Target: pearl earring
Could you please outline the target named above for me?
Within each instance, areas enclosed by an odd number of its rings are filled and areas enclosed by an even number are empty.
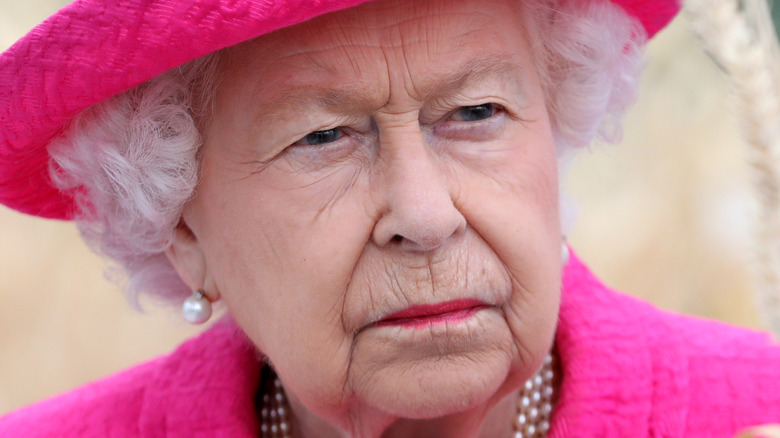
[[[564,238],[564,241],[562,242],[561,251],[561,261],[564,266],[568,263],[570,255],[570,253],[569,248]]]
[[[185,299],[182,308],[182,312],[185,319],[189,322],[195,324],[200,324],[206,322],[210,317],[212,313],[212,308],[211,303],[202,289],[197,289],[192,295]]]

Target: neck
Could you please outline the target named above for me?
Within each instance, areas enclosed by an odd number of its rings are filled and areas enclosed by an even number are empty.
[[[400,438],[404,437],[415,438],[419,437],[460,438],[487,438],[508,437],[512,436],[513,430],[512,423],[516,410],[517,392],[512,392],[488,409],[482,407],[458,414],[429,420],[417,420],[399,419],[384,431],[381,438]]]
[[[483,406],[460,413],[432,419],[418,419],[392,418],[378,413],[367,415],[365,410],[360,421],[352,423],[352,432],[343,431],[327,421],[322,419],[309,411],[292,394],[288,395],[295,420],[294,437],[299,438],[457,438],[486,438],[511,437],[513,432],[513,419],[516,413],[516,402],[519,392],[512,392],[492,406]]]

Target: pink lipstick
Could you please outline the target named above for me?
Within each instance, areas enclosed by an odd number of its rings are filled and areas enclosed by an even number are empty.
[[[422,328],[430,325],[451,322],[458,322],[467,319],[480,310],[488,306],[483,302],[475,299],[460,299],[451,301],[434,304],[418,305],[412,306],[400,311],[387,316],[373,324],[375,326],[401,326],[407,328]]]

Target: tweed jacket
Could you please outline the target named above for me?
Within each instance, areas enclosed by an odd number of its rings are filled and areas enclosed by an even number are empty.
[[[578,437],[730,437],[746,426],[780,421],[780,347],[766,334],[661,311],[646,303],[615,292],[602,285],[574,255],[564,269],[562,302],[556,338],[556,346],[563,372],[559,399],[554,410],[549,438]],[[226,319],[166,356],[73,391],[11,413],[0,420],[0,437],[141,437],[145,438],[202,437],[248,438],[260,436],[253,402],[260,374],[259,355],[234,323]]]

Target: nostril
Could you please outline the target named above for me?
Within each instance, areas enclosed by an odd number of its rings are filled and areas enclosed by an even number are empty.
[[[399,243],[403,241],[404,237],[398,234],[394,234],[391,239],[391,243]]]

